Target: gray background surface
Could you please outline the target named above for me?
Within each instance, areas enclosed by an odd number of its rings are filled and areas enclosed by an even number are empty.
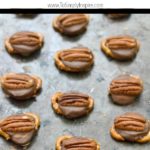
[[[0,89],[0,119],[15,113],[24,112],[34,112],[40,115],[41,119],[41,126],[37,135],[34,139],[29,149],[30,150],[55,150],[55,141],[58,136],[68,134],[80,136],[85,136],[93,138],[100,142],[101,150],[150,150],[150,144],[142,144],[120,143],[113,140],[109,134],[109,130],[113,122],[114,116],[130,111],[140,112],[148,118],[150,118],[150,71],[150,14],[132,14],[130,18],[119,21],[113,21],[102,14],[90,14],[90,21],[87,32],[76,38],[69,38],[61,36],[61,35],[53,30],[52,25],[52,20],[55,15],[47,14],[40,14],[36,17],[32,19],[19,18],[14,14],[0,14],[0,25],[1,29],[0,34],[0,75],[11,72],[24,72],[39,75],[43,81],[43,89],[40,95],[34,100],[19,103],[13,100],[8,100]],[[95,107],[92,113],[88,116],[78,120],[70,121],[63,118],[55,114],[51,107],[50,98],[56,91],[67,91],[70,90],[76,90],[90,94],[95,99]],[[114,104],[108,99],[108,87],[111,80],[116,76],[124,72],[128,72],[133,74],[140,75],[144,82],[144,91],[140,98],[134,103],[128,106],[121,107]],[[53,57],[56,51],[61,49],[73,47],[80,45],[89,47],[93,51],[95,58],[95,64],[93,68],[90,72],[81,74],[76,73],[72,74],[61,72],[55,67]],[[107,58],[100,50],[100,40],[105,37],[115,35],[123,35],[128,34],[137,38],[141,44],[140,50],[137,56],[133,61],[127,62],[118,62]],[[36,31],[43,34],[45,39],[45,43],[40,53],[38,53],[28,58],[13,57],[8,54],[4,47],[4,39],[18,31]],[[15,145],[6,141],[2,138],[0,138],[0,150],[16,150]]]

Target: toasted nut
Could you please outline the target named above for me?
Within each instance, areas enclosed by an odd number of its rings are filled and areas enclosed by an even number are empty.
[[[12,115],[0,121],[0,135],[4,137],[6,140],[10,140],[14,142],[16,144],[21,146],[25,146],[29,145],[33,137],[36,133],[38,129],[40,124],[40,120],[38,116],[32,113],[23,113],[25,114],[20,114]]]
[[[109,88],[109,92],[111,97],[113,101],[114,102],[121,105],[126,105],[131,103],[141,94],[143,89],[143,85],[142,81],[138,76],[126,74],[122,74],[124,75],[121,75],[112,80],[112,81]]]
[[[17,14],[17,16],[27,18],[33,18],[37,16],[39,14],[26,14],[21,13]]]
[[[144,118],[145,117],[138,113],[128,112],[130,113],[126,113],[115,118],[113,127],[111,129],[111,133],[112,137],[116,139],[116,140],[123,141],[135,142],[139,142],[143,143],[148,142],[150,141],[150,122]]]
[[[66,117],[66,118],[73,119],[81,117],[88,114],[92,109],[94,105],[94,102],[92,98],[85,94],[77,92],[69,92],[63,93],[59,92],[55,94],[54,95],[52,98],[52,106],[55,112]]]
[[[84,14],[63,14],[59,16],[58,16],[54,19],[53,24],[54,29],[57,29],[55,30],[65,35],[70,36],[75,36],[80,34],[84,32],[85,31],[89,21],[89,16]]]
[[[70,72],[77,72],[88,71],[90,69],[94,62],[94,57],[92,53],[88,48],[82,47],[75,47],[77,48],[73,48],[62,50],[57,52],[55,56],[55,62],[59,69],[62,70]]]
[[[28,99],[32,97],[35,97],[37,93],[41,87],[42,85],[42,81],[39,77],[35,76],[27,75],[29,74],[20,73],[16,74],[18,73],[11,73],[4,75],[1,79],[1,86],[3,90],[8,96],[18,100],[23,100]]]
[[[100,150],[100,146],[97,141],[94,140],[89,138],[83,137],[71,136],[65,135],[67,136],[62,136],[57,139],[56,146],[56,150],[70,150],[72,149],[77,150],[83,148],[81,149],[90,150]]]
[[[123,61],[133,59],[136,55],[139,49],[139,41],[138,41],[134,38],[130,36],[113,36],[115,37],[111,37],[104,39],[101,43],[101,48],[104,53],[109,56],[117,60],[121,60]]]
[[[5,46],[9,53],[12,54],[17,54],[23,56],[28,56],[37,51],[38,50],[40,50],[43,44],[43,37],[40,33],[24,31],[25,32],[18,32],[14,34],[5,41]]]
[[[117,13],[115,14],[107,14],[108,17],[112,19],[121,19],[126,18],[130,16],[130,14],[121,14]]]

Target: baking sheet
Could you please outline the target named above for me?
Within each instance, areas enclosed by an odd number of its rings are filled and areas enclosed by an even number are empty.
[[[55,142],[58,136],[69,134],[70,135],[85,136],[93,138],[100,142],[101,150],[150,150],[150,144],[140,144],[122,143],[114,141],[109,134],[109,130],[113,122],[114,116],[130,111],[138,112],[144,115],[148,118],[150,118],[150,79],[149,80],[150,72],[150,21],[150,14],[132,14],[130,18],[119,21],[114,21],[101,14],[90,14],[90,21],[87,32],[76,38],[71,38],[63,37],[52,28],[52,20],[57,14],[40,14],[34,18],[30,19],[18,17],[14,14],[0,14],[0,25],[1,29],[0,34],[0,75],[11,72],[24,72],[39,75],[43,81],[42,91],[38,97],[25,102],[17,102],[6,98],[3,92],[0,89],[0,119],[15,113],[24,112],[34,112],[40,115],[41,119],[41,126],[37,135],[28,150],[55,150]],[[95,99],[95,107],[92,113],[86,117],[72,121],[63,118],[55,114],[51,107],[50,98],[56,91],[67,91],[69,90],[74,90],[90,94]],[[128,106],[121,107],[114,104],[109,100],[107,91],[110,81],[116,76],[124,72],[128,72],[133,74],[140,75],[144,82],[144,91],[140,98],[134,103]],[[60,71],[55,67],[53,57],[56,51],[61,49],[73,47],[80,45],[89,47],[93,51],[95,58],[95,64],[90,72],[81,74],[77,73],[65,73]],[[113,35],[121,35],[128,34],[137,38],[141,44],[140,50],[137,56],[133,61],[127,62],[117,62],[111,59],[108,59],[100,50],[100,40],[105,37]],[[45,44],[40,52],[28,58],[13,57],[7,53],[4,47],[4,39],[16,32],[21,31],[29,31],[27,30],[43,33],[45,40]],[[13,150],[17,149],[13,144],[6,141],[2,138],[0,138],[0,150]]]

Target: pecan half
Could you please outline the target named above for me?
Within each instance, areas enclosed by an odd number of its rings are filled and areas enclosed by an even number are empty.
[[[89,21],[89,17],[87,15],[83,14],[63,14],[55,18],[53,22],[53,27],[58,31],[63,34],[70,36],[74,36],[79,35],[79,34],[84,32],[85,31]]]
[[[20,13],[16,15],[19,17],[29,18],[33,18],[37,16],[39,14],[26,14]]]
[[[124,75],[121,75],[112,80],[111,84],[110,85],[110,89],[109,91],[112,98],[115,103],[123,105],[132,103],[137,97],[138,96],[140,95],[143,89],[143,86],[142,81],[138,76],[126,74],[122,74]]]
[[[62,136],[58,138],[56,145],[56,150],[80,150],[78,149],[83,150],[100,150],[100,146],[95,140],[84,137],[70,136]]]
[[[93,102],[92,98],[85,94],[77,92],[71,92],[61,93],[57,92],[52,98],[52,106],[56,113],[60,114],[66,117],[67,118],[72,119],[81,117],[88,114],[92,109],[93,107]]]
[[[81,47],[75,47],[77,48],[65,49],[67,50],[58,51],[55,56],[55,62],[59,69],[60,68],[62,70],[73,72],[78,72],[85,71],[89,70],[92,65],[93,65],[94,61],[94,57],[92,53],[88,48],[83,47],[79,48]]]
[[[126,18],[130,16],[130,14],[121,14],[117,13],[119,14],[107,14],[109,18],[114,19],[122,19]]]
[[[36,96],[36,95],[38,91],[41,87],[42,81],[39,77],[35,76],[27,75],[29,74],[20,73],[16,74],[18,73],[11,73],[4,75],[1,79],[1,85],[3,89],[4,92],[9,96],[19,100],[29,99],[30,98]]]
[[[25,32],[18,32],[11,36],[10,38],[6,39],[5,43],[6,49],[7,49],[9,53],[14,54],[18,54],[22,56],[28,56],[34,52],[40,49],[41,49],[41,48],[43,44],[43,37],[40,33],[24,31]]]
[[[33,137],[37,131],[39,127],[40,123],[40,120],[38,116],[32,113],[23,113],[25,114],[20,114],[12,115],[0,121],[0,135],[4,137],[6,140],[10,140],[19,145],[24,146],[28,145]]]
[[[102,41],[101,47],[104,52],[105,53],[109,56],[115,59],[120,60],[128,60],[134,58],[137,53],[139,49],[139,42],[134,38],[130,36],[113,36],[115,37],[111,37],[106,39]]]
[[[115,130],[124,138],[128,141],[132,141],[133,142],[141,139],[145,136],[150,132],[150,123],[145,119],[142,115],[137,113],[129,112],[115,118],[114,125]]]
[[[62,141],[62,143],[61,148],[62,146],[61,150],[69,150],[73,149],[76,150],[80,149],[83,150],[81,149],[85,150],[83,149],[90,150],[97,150],[97,146],[96,142],[87,138],[79,137],[72,137],[72,138]]]

